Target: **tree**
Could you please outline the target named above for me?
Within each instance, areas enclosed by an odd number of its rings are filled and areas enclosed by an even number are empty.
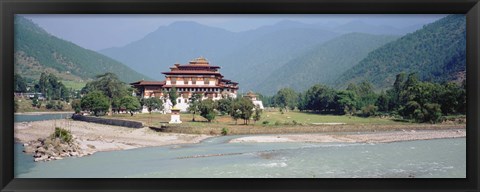
[[[440,103],[442,103],[441,108],[442,111],[445,115],[458,113],[459,112],[461,113],[462,104],[464,103],[464,96],[463,96],[465,91],[459,86],[456,84],[452,82],[448,83],[447,83],[443,86],[444,90],[441,97],[440,98]]]
[[[243,118],[245,126],[249,121],[253,113],[254,106],[253,102],[249,99],[244,97],[240,97],[242,98],[237,99],[237,106],[240,113],[239,115],[242,120]],[[236,108],[235,111],[237,110]]]
[[[254,115],[253,116],[254,124],[261,119],[262,109],[260,109],[260,108],[257,104],[254,109],[255,111]]]
[[[127,95],[128,95],[128,92],[127,87],[124,82],[120,81],[117,76],[113,73],[107,73],[99,75],[96,76],[96,80],[88,83],[87,84],[82,90],[82,92],[87,93],[93,91],[99,91],[103,93],[104,95],[108,97],[109,101],[109,114],[110,116],[113,108],[113,102],[115,98],[122,98]]]
[[[240,119],[242,114],[242,112],[240,110],[240,100],[239,98],[241,97],[237,97],[237,98],[233,100],[231,104],[230,111],[229,115],[235,120],[235,124],[239,123],[238,122],[238,119]]]
[[[217,110],[223,115],[232,113],[231,112],[231,107],[233,100],[232,98],[228,97],[227,98],[223,98],[217,101],[216,102]]]
[[[298,100],[298,96],[296,92],[293,89],[289,88],[282,88],[284,89],[280,89],[274,97],[274,101],[275,105],[279,107],[281,109],[286,109],[294,110],[297,105]]]
[[[72,100],[71,105],[72,109],[74,109],[75,113],[80,113],[81,109],[81,100],[79,99],[74,99],[76,100]]]
[[[382,91],[377,99],[376,103],[374,104],[377,106],[379,111],[384,112],[388,112],[389,110],[389,98],[386,93],[382,90]]]
[[[215,119],[216,114],[215,111],[216,105],[215,107],[215,102],[211,99],[207,99],[199,102],[198,108],[201,116],[207,119],[208,122],[210,122],[214,119]]]
[[[199,103],[201,100],[203,96],[202,95],[198,93],[194,93],[189,99],[189,106],[187,110],[193,114],[192,121],[196,122],[195,121],[195,115],[199,110]]]
[[[126,110],[133,116],[134,112],[139,110],[141,107],[140,103],[137,97],[131,96],[124,96],[120,101],[120,106]]]
[[[151,98],[144,99],[144,104],[151,115],[151,112],[154,110],[163,110],[163,103],[161,99],[154,97],[149,97]]]
[[[27,92],[26,80],[20,75],[16,73],[14,75],[14,92],[20,92],[22,93]]]
[[[177,101],[178,95],[175,87],[173,87],[169,90],[168,95],[168,97],[172,104],[172,108],[173,107],[177,104]]]
[[[35,93],[33,98],[32,99],[32,106],[35,107],[40,108],[39,102],[38,99],[38,95],[39,94]]]
[[[335,100],[336,110],[337,114],[347,114],[347,113],[351,115],[356,111],[357,101],[357,97],[355,93],[356,92],[346,90],[344,91],[338,91],[336,95],[335,96]]]
[[[355,93],[358,97],[357,106],[359,109],[369,105],[374,105],[377,99],[377,96],[373,90],[373,86],[370,82],[366,81],[362,81],[358,86]]]
[[[335,105],[331,105],[334,103],[335,97],[335,91],[331,88],[327,86],[321,84],[317,84],[309,88],[305,93],[305,99],[306,107],[304,107],[308,110],[311,110],[319,112],[323,112],[321,111],[327,112],[331,110],[331,109],[335,110]]]
[[[84,110],[93,111],[95,116],[98,116],[100,112],[107,112],[110,106],[109,98],[99,91],[93,91],[84,96],[81,100],[81,106],[82,110]]]
[[[42,73],[38,82],[37,86],[36,86],[38,91],[39,91],[43,94],[45,94],[45,98],[49,99],[58,100],[58,99],[69,100],[69,96],[70,94],[68,90],[59,80],[54,74],[48,73]]]

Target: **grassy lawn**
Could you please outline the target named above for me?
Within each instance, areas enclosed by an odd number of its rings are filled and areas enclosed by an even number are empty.
[[[365,118],[361,117],[328,115],[324,115],[298,112],[289,112],[282,114],[279,112],[264,112],[261,120],[253,124],[252,120],[249,125],[243,125],[243,120],[239,119],[238,124],[229,116],[217,116],[213,122],[209,123],[199,115],[195,116],[196,121],[192,122],[192,114],[181,114],[182,124],[167,124],[170,119],[170,114],[161,114],[157,113],[147,114],[135,114],[133,117],[128,114],[115,114],[112,116],[102,116],[105,118],[111,118],[131,120],[143,122],[145,126],[164,127],[164,132],[170,132],[196,134],[207,134],[216,135],[220,134],[223,128],[228,128],[228,134],[268,134],[301,133],[336,132],[351,132],[374,131],[408,130],[419,129],[449,129],[453,127],[461,127],[465,124],[446,125],[438,124],[425,124],[411,123],[376,117]],[[322,125],[317,123],[346,123],[341,125]],[[263,124],[264,121],[268,121],[268,124]]]
[[[406,124],[403,122],[395,121],[391,119],[384,119],[376,117],[370,117],[368,118],[352,116],[324,115],[310,113],[296,112],[289,112],[282,114],[279,112],[264,112],[260,121],[256,121],[255,125],[269,126],[290,125],[309,125],[317,123],[342,123],[355,125],[366,124],[380,124],[384,125],[397,124]],[[117,118],[126,119],[144,122],[149,125],[159,125],[163,123],[167,123],[170,119],[170,114],[164,114],[154,113],[150,114],[146,113],[147,114],[135,114],[134,116],[130,116],[130,114],[115,114],[108,118]],[[211,123],[206,123],[204,118],[198,115],[194,115],[197,122],[192,122],[192,114],[183,113],[181,117],[182,122],[189,125],[196,126],[235,125],[235,121],[228,115],[222,116],[217,116],[215,120]],[[239,119],[237,123],[242,124],[244,120]],[[253,120],[249,123],[253,125]],[[263,122],[268,122],[268,124],[263,124]]]
[[[86,84],[86,82],[70,81],[62,81],[62,83],[66,86],[64,87],[71,88],[74,90],[81,90]]]

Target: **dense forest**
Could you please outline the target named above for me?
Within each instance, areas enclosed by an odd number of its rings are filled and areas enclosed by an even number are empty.
[[[14,46],[15,54],[15,69],[16,73],[20,74],[29,79],[39,79],[41,73],[47,71],[55,74],[63,79],[74,80],[78,81],[83,80],[93,79],[96,75],[107,72],[112,72],[118,75],[121,80],[131,82],[141,79],[149,79],[149,78],[112,59],[93,51],[82,48],[70,42],[58,38],[49,34],[44,30],[29,20],[17,15],[15,21],[15,33]]]
[[[420,80],[439,82],[451,81],[455,80],[459,83],[464,78],[466,66],[466,21],[464,15],[450,15],[446,17],[428,25],[424,26],[424,28],[413,33],[404,36],[397,40],[387,44],[368,54],[368,56],[346,72],[337,80],[337,87],[344,88],[350,83],[357,83],[366,80],[370,81],[374,86],[376,90],[388,88],[395,80],[395,76],[402,72],[410,73],[417,72]]]

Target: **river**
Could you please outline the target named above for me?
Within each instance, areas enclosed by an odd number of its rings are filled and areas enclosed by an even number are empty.
[[[68,158],[61,160],[46,162],[34,162],[32,156],[22,152],[23,148],[22,144],[15,144],[14,170],[16,178],[407,178],[411,177],[422,178],[466,178],[466,138],[425,140],[376,144],[354,143],[228,143],[228,141],[242,136],[221,136],[207,139],[197,144],[170,145],[168,146],[140,148],[122,151],[98,152],[92,155],[79,158]],[[57,114],[27,115],[15,115],[15,122],[65,118],[72,114]]]
[[[226,143],[230,140],[241,136],[224,136],[207,139],[197,144],[173,145],[169,146],[141,148],[123,151],[99,152],[90,156],[46,162],[33,162],[31,155],[27,155],[22,152],[23,146],[15,144],[15,177],[20,178],[407,178],[411,177],[420,178],[466,178],[466,138],[454,139],[439,139],[375,144],[351,143]]]
[[[15,114],[14,117],[14,122],[19,122],[38,121],[47,120],[58,119],[62,119],[69,118],[72,116],[73,112],[67,112],[51,113],[45,112],[47,113],[43,113],[25,114]]]

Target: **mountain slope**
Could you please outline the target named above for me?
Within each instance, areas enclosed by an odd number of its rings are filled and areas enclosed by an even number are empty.
[[[206,26],[193,22],[176,22],[166,26],[160,27],[156,30],[140,40],[129,44],[123,47],[101,50],[102,53],[118,60],[130,66],[138,67],[141,72],[160,80],[165,78],[160,72],[167,71],[175,62],[185,63],[194,58],[202,56],[206,57],[211,63],[222,67],[221,72],[228,78],[240,82],[242,88],[249,88],[248,82],[259,80],[257,75],[250,75],[249,70],[256,69],[253,67],[273,67],[272,63],[276,64],[280,61],[284,62],[285,56],[289,56],[305,50],[304,49],[332,38],[337,35],[334,33],[317,29],[308,29],[298,28],[304,25],[292,25],[285,22],[278,23],[277,25],[266,27],[260,29],[237,33],[218,28]],[[260,70],[262,73],[266,70]]]
[[[450,15],[446,17],[426,26],[422,29],[410,34],[406,35],[395,41],[387,44],[370,53],[366,58],[359,62],[359,64],[342,74],[336,82],[337,87],[342,88],[352,82],[359,82],[365,80],[372,82],[377,89],[381,89],[389,87],[393,84],[396,74],[403,72],[409,73],[416,72],[422,80],[428,80],[438,82],[454,80],[460,74],[464,73],[466,66],[466,21],[464,15]]]
[[[309,51],[291,60],[281,67],[277,69],[256,87],[256,90],[262,90],[262,93],[269,95],[273,94],[280,89],[284,87],[290,87],[297,91],[303,91],[315,84],[319,83],[328,84],[334,80],[341,74],[367,56],[369,52],[381,46],[398,38],[395,36],[373,35],[358,33],[351,33],[333,39],[322,44],[318,45]]]
[[[85,49],[70,42],[63,40],[51,35],[41,28],[29,20],[19,16],[15,17],[15,37],[14,41],[15,59],[15,71],[23,76],[31,78],[38,79],[41,73],[45,71],[52,72],[64,80],[72,80],[79,81],[91,79],[97,75],[107,72],[111,72],[117,74],[122,81],[131,82],[140,79],[149,79],[149,78],[112,59],[93,51]]]
[[[276,70],[292,59],[306,52],[316,45],[323,43],[337,36],[337,34],[327,31],[316,29],[310,29],[298,28],[296,29],[287,29],[274,32],[258,37],[249,44],[234,51],[230,54],[220,58],[218,61],[223,66],[222,71],[226,76],[240,83],[241,87],[241,91],[255,90],[259,92],[265,91],[259,89],[258,84],[262,82]]]
[[[164,75],[160,72],[168,71],[170,66],[177,62],[181,63],[185,63],[196,57],[203,56],[210,60],[217,58],[218,55],[224,55],[226,51],[231,49],[240,42],[235,38],[236,34],[219,28],[209,27],[193,22],[177,22],[169,25],[160,27],[155,31],[151,33],[139,40],[122,47],[105,49],[99,52],[118,60],[126,64],[131,67],[136,67],[141,72],[158,80],[164,79]]]

